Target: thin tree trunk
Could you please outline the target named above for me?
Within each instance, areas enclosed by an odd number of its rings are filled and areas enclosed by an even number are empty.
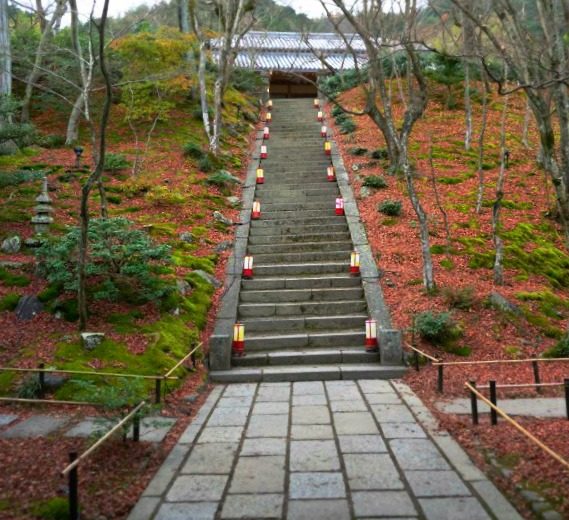
[[[211,143],[212,136],[209,113],[209,109],[207,97],[206,70],[206,57],[205,42],[200,43],[200,53],[198,71],[198,75],[200,94],[200,99],[202,111],[202,116],[205,132],[208,139]]]
[[[529,99],[526,98],[526,105],[523,124],[521,141],[523,145],[526,149],[529,149],[529,143],[528,139],[529,133],[529,127],[531,116],[531,109]]]
[[[85,330],[87,323],[86,265],[88,252],[89,208],[89,196],[94,185],[99,183],[103,172],[106,147],[106,130],[109,118],[112,96],[112,87],[105,59],[105,28],[107,19],[109,0],[104,0],[101,18],[98,25],[99,41],[99,61],[101,72],[105,82],[105,88],[106,94],[100,123],[99,138],[99,148],[97,164],[82,188],[80,214],[80,232],[78,271],[78,294],[79,326],[80,330]]]
[[[482,119],[478,142],[478,162],[477,167],[478,181],[478,187],[476,203],[476,213],[479,214],[482,208],[484,193],[485,182],[483,165],[484,167],[484,141],[487,124],[488,106],[488,87],[486,75],[482,72],[483,91],[482,104]]]
[[[469,151],[471,147],[472,135],[472,108],[470,92],[470,66],[468,61],[464,60],[464,69],[465,79],[464,94],[465,116],[465,150]]]
[[[178,10],[178,23],[180,32],[184,33],[186,34],[190,32],[189,17],[189,7],[188,0],[177,0],[178,6],[177,4]]]
[[[81,116],[83,113],[83,108],[85,104],[84,97],[83,93],[80,93],[75,102],[72,109],[68,122],[66,134],[66,145],[72,145],[78,141],[79,133],[79,125]]]
[[[12,77],[11,73],[12,61],[11,54],[10,35],[8,15],[8,4],[7,0],[0,0],[0,95],[7,96],[11,95],[12,89]]]
[[[432,139],[430,136],[429,151],[429,160],[431,177],[431,181],[437,207],[441,213],[443,220],[445,231],[446,245],[445,250],[447,256],[450,256],[452,247],[452,242],[449,222],[448,215],[441,202],[437,185],[433,160],[433,152]]]

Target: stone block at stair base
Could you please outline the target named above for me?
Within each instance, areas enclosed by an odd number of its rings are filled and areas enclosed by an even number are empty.
[[[210,337],[209,344],[209,368],[213,371],[220,371],[229,370],[231,367],[231,348],[232,336],[226,334],[222,335],[215,334]]]
[[[379,332],[378,337],[381,355],[381,363],[384,365],[402,365],[402,336],[400,330],[392,329],[380,329]]]

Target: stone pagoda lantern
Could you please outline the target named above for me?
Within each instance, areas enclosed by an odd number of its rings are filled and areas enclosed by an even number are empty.
[[[45,234],[54,220],[51,214],[54,210],[52,207],[52,201],[48,194],[48,184],[47,177],[43,177],[42,190],[40,194],[36,199],[37,204],[34,208],[35,215],[32,217],[31,221],[34,227],[36,234]]]

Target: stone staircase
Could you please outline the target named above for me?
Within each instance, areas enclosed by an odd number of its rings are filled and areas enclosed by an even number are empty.
[[[245,356],[232,358],[232,369],[228,371],[212,371],[212,379],[226,382],[252,380],[277,381],[324,379],[348,379],[368,377],[393,377],[401,374],[401,366],[382,366],[377,353],[365,353],[365,321],[369,315],[361,279],[349,274],[350,255],[354,248],[346,217],[335,215],[335,198],[341,196],[338,184],[327,180],[326,170],[332,161],[324,154],[320,126],[311,99],[279,99],[274,102],[273,115],[267,147],[269,157],[261,161],[266,182],[256,185],[255,197],[261,204],[261,219],[251,220],[246,253],[254,258],[254,278],[241,280],[237,316],[237,320],[245,325]]]

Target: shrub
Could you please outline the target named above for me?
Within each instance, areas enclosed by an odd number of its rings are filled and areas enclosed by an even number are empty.
[[[31,374],[23,380],[18,389],[17,394],[19,398],[26,399],[35,399],[41,397],[41,386],[39,380],[38,374]]]
[[[340,125],[345,122],[351,119],[349,115],[345,113],[342,113],[335,117],[335,123],[338,125]]]
[[[449,312],[437,312],[427,311],[418,314],[415,320],[415,327],[420,336],[430,342],[436,344],[443,344],[460,336],[460,330]]]
[[[376,189],[383,189],[388,187],[387,183],[383,177],[376,175],[369,175],[364,178],[363,183],[364,186]]]
[[[23,183],[38,180],[43,178],[47,174],[43,171],[15,171],[13,172],[0,172],[0,188],[3,188],[11,186],[16,186]]]
[[[60,148],[65,145],[66,138],[63,136],[55,134],[49,134],[51,135],[42,136],[38,139],[37,144],[42,147],[47,149]]]
[[[335,105],[332,109],[331,111],[331,115],[334,117],[337,117],[345,113],[339,105]]]
[[[213,185],[217,186],[224,192],[230,192],[232,186],[240,183],[241,181],[226,170],[218,170],[216,173],[209,175],[205,182],[209,185]]]
[[[111,194],[106,197],[108,202],[114,204],[120,204],[122,201],[121,197],[117,195],[113,195]]]
[[[348,134],[353,133],[356,129],[357,127],[355,123],[351,119],[347,119],[340,124],[340,132],[343,134]]]
[[[61,497],[55,497],[48,500],[35,504],[32,510],[34,516],[43,520],[67,520],[70,518],[69,511],[68,499]]]
[[[17,306],[20,299],[20,295],[16,294],[8,294],[1,298],[0,299],[0,312],[5,311],[14,311]]]
[[[355,148],[351,148],[349,151],[350,154],[356,156],[362,156],[366,154],[367,153],[367,149],[366,148],[358,147],[353,147]]]
[[[550,358],[569,358],[569,334],[566,334],[563,338],[559,340],[557,344],[547,350],[543,353],[543,357]]]
[[[186,197],[182,193],[175,191],[170,190],[167,186],[156,186],[149,191],[145,196],[145,200],[157,206],[166,205],[171,205],[182,204],[186,202]]]
[[[401,201],[391,199],[387,199],[378,204],[378,211],[386,215],[391,216],[397,216],[401,215],[402,205]]]
[[[378,148],[380,149],[374,150],[371,154],[372,159],[383,160],[388,159],[389,155],[387,149],[383,148]]]
[[[24,287],[30,284],[31,280],[27,277],[23,275],[14,274],[10,273],[7,269],[0,267],[0,281],[8,287]]]
[[[208,155],[204,155],[199,161],[198,166],[199,170],[205,173],[209,173],[209,172],[213,171],[214,167],[215,167],[213,162],[209,156]]]
[[[194,142],[189,142],[184,145],[183,150],[183,156],[190,157],[196,159],[202,159],[206,154],[202,149],[200,145]]]
[[[171,286],[167,285],[153,273],[154,266],[171,262],[169,245],[156,245],[146,233],[133,227],[133,223],[123,218],[110,218],[106,219],[93,219],[90,224],[89,233],[90,253],[86,267],[87,283],[96,299],[118,300],[121,295],[131,297],[138,301],[148,301],[160,298],[171,291]],[[49,282],[60,285],[67,291],[77,291],[77,265],[80,230],[76,227],[70,229],[68,233],[38,248],[36,253]]]
[[[129,167],[130,163],[123,154],[109,153],[105,155],[104,166],[104,170],[113,172],[119,170]]]
[[[475,292],[473,287],[464,287],[462,288],[448,287],[443,289],[443,294],[445,301],[450,307],[462,310],[468,310],[475,304]]]

